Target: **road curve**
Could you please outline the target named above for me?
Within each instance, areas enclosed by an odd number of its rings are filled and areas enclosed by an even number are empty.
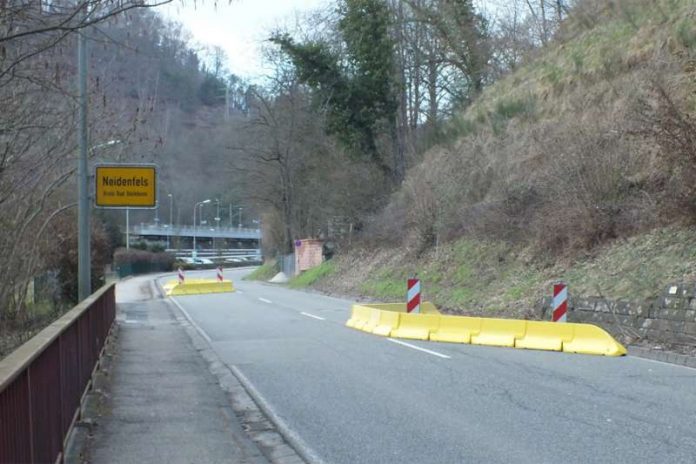
[[[696,463],[696,370],[632,357],[615,358],[465,345],[392,340],[345,328],[351,301],[240,280],[245,271],[228,271],[239,291],[235,293],[178,297],[173,299],[193,321],[223,361],[243,375],[272,410],[315,456],[328,463],[560,463]]]

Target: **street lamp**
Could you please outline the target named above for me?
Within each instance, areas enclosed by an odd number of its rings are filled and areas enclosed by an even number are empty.
[[[193,223],[194,227],[193,240],[193,246],[192,257],[196,258],[196,236],[197,228],[196,215],[196,211],[198,207],[211,202],[210,198],[205,200],[200,202],[199,202],[194,205],[193,214]]]
[[[88,159],[90,154],[96,149],[120,143],[120,140],[114,140],[88,148],[88,124],[87,113],[88,109],[87,90],[87,45],[85,31],[78,31],[78,96],[79,106],[78,129],[78,151],[79,151],[77,172],[78,224],[78,302],[86,299],[91,293],[91,247],[90,218],[91,208],[89,198],[89,184]]]
[[[257,246],[258,246],[258,251],[262,258],[263,251],[262,246],[262,236],[263,234],[261,220],[260,218],[257,220],[253,220],[252,222],[257,225],[257,230],[259,233],[259,238]]]
[[[216,211],[216,215],[214,219],[216,222],[216,226],[215,230],[219,232],[220,226],[220,219],[221,221],[220,212],[220,201],[221,200],[217,199],[215,201],[217,209]],[[219,240],[216,241],[216,237],[214,235],[213,240],[213,248],[219,248]]]
[[[239,219],[238,228],[241,229],[242,227],[242,207],[239,207]]]
[[[155,226],[158,227],[159,225],[160,220],[159,219],[159,201],[156,200],[155,209],[155,219],[154,217]]]
[[[171,249],[171,233],[173,226],[173,196],[170,192],[167,196],[169,197],[170,203],[170,218],[168,231],[167,238],[167,249]]]
[[[121,140],[115,139],[116,140],[111,140],[106,142],[95,145],[90,148],[90,152],[92,152],[97,149],[103,148],[115,145],[122,143],[122,141]]]

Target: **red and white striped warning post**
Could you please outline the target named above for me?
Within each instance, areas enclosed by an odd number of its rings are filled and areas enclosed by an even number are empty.
[[[413,278],[408,280],[407,287],[408,287],[407,294],[407,313],[420,313],[421,291],[420,279]]]
[[[178,282],[181,284],[183,284],[185,279],[184,274],[184,273],[181,267],[179,267],[178,270]]]
[[[223,280],[223,271],[222,267],[218,267],[217,270],[217,278],[218,282],[222,282]]]
[[[553,295],[553,305],[552,322],[567,322],[568,293],[566,284],[562,282],[554,284]]]

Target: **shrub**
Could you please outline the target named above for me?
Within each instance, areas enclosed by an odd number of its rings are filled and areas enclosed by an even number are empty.
[[[273,260],[269,260],[261,266],[256,269],[252,272],[244,277],[243,280],[260,280],[267,281],[274,277],[279,271],[279,267],[277,262]]]
[[[162,272],[171,271],[174,266],[174,258],[170,255],[166,253],[155,253],[147,251],[135,249],[128,250],[120,247],[114,254],[114,265],[117,270],[120,277],[135,274],[141,274],[153,272]]]

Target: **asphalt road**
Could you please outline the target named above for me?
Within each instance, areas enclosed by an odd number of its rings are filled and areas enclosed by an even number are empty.
[[[175,302],[184,309],[224,362],[237,368],[279,418],[312,453],[327,463],[535,463],[696,463],[696,370],[633,357],[613,358],[454,344],[393,340],[345,328],[351,301],[338,299],[241,280],[242,270],[227,272],[239,289],[238,293],[176,297]]]

